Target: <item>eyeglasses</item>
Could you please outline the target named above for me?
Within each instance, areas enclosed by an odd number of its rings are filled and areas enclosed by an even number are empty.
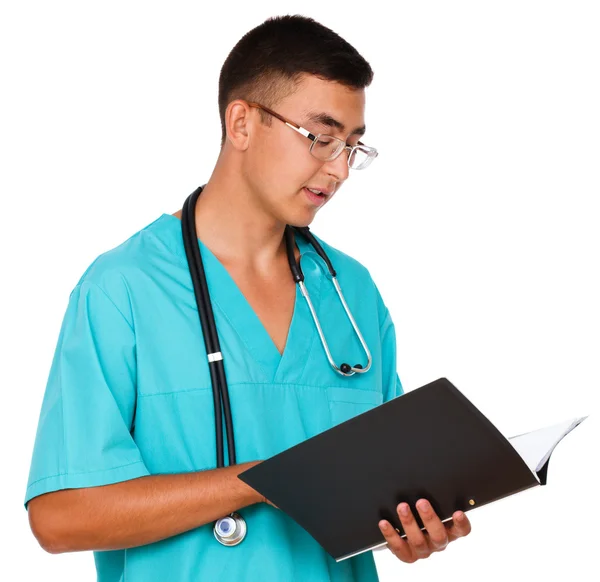
[[[366,168],[379,155],[376,149],[363,144],[359,141],[355,146],[348,145],[342,140],[336,137],[324,134],[319,134],[315,135],[300,126],[278,114],[272,110],[255,102],[248,102],[248,106],[259,108],[280,120],[288,126],[307,138],[312,142],[310,146],[309,151],[314,157],[322,161],[331,161],[335,159],[345,150],[349,150],[348,163],[349,168],[357,170]]]

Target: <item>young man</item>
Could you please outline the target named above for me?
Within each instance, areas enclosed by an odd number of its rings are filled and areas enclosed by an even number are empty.
[[[224,574],[234,580],[377,581],[371,551],[336,564],[302,528],[236,477],[247,468],[330,427],[403,393],[397,373],[394,324],[366,268],[320,240],[338,273],[338,280],[373,357],[370,371],[344,379],[329,365],[310,313],[291,276],[283,237],[285,225],[307,226],[348,177],[350,168],[364,169],[376,155],[373,149],[358,143],[364,133],[365,88],[372,81],[372,69],[356,50],[329,29],[303,16],[272,18],[243,36],[223,65],[219,85],[219,105],[223,131],[221,156],[193,211],[226,368],[239,464],[215,470],[214,414],[210,375],[181,233],[181,211],[161,217],[92,263],[71,293],[44,397],[26,497],[31,527],[41,545],[51,553],[94,549],[99,582],[126,580],[132,582],[218,580]],[[330,283],[323,261],[306,241],[297,236],[294,250],[332,353],[347,362],[366,364],[364,353]],[[397,508],[408,540],[382,521],[382,537],[398,558],[409,563],[428,556],[471,530],[467,516],[458,512],[446,526],[430,509],[420,512],[428,533],[420,531],[412,514],[402,515],[403,503]],[[241,544],[231,548],[218,543],[213,534],[214,521],[239,509],[248,524],[248,535]]]

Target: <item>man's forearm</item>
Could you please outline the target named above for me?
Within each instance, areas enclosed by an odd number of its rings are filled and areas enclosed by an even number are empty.
[[[104,486],[56,491],[32,499],[28,505],[31,527],[41,545],[51,553],[90,550],[114,550],[144,545],[179,534],[210,522],[249,505],[264,501],[263,497],[236,476],[260,461],[256,461],[219,469],[179,474],[153,475]]]

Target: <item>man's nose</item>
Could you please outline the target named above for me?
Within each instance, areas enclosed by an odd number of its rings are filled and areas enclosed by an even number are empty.
[[[344,149],[340,155],[334,160],[325,163],[326,169],[329,174],[335,177],[337,182],[342,182],[346,180],[349,175],[348,156],[349,154],[348,149]]]

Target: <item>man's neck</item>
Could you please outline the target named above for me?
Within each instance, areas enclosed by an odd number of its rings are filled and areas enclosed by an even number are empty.
[[[283,239],[285,224],[279,223],[262,207],[245,185],[230,177],[239,173],[220,171],[218,165],[198,199],[195,211],[197,234],[202,241],[224,264],[241,265],[251,270],[268,273],[275,264],[280,264],[285,255],[285,244]]]

